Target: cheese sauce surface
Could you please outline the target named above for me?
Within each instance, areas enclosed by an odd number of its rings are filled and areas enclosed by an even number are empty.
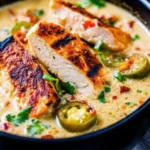
[[[99,101],[100,100],[87,98],[86,100],[89,105],[95,109],[98,117],[98,121],[93,127],[88,130],[84,132],[69,132],[62,127],[59,123],[57,117],[53,116],[43,116],[37,119],[41,122],[48,127],[40,134],[36,134],[34,137],[40,138],[45,135],[50,135],[54,138],[62,138],[75,136],[95,131],[111,125],[124,118],[134,111],[143,104],[146,102],[150,95],[150,88],[149,84],[150,80],[150,74],[145,77],[141,79],[128,78],[123,82],[119,82],[113,75],[116,69],[105,67],[107,74],[107,79],[110,83],[110,85],[106,85],[111,91],[105,93],[106,104]],[[150,60],[150,34],[147,28],[136,18],[126,11],[110,3],[106,3],[106,6],[98,9],[94,7],[87,8],[88,11],[98,17],[103,17],[108,18],[116,16],[118,19],[115,26],[127,32],[132,36],[139,35],[140,38],[132,43],[132,45],[126,50],[123,52],[127,55],[130,55],[134,53],[138,53],[146,56]],[[40,18],[40,20],[48,20],[54,22],[55,21],[49,7],[49,0],[31,0],[29,1],[18,2],[7,6],[0,9],[0,39],[1,41],[8,37],[12,28],[17,22],[22,21],[28,21],[29,18],[23,15],[27,10],[31,9],[40,9],[44,11],[44,14]],[[0,130],[6,132],[18,135],[25,136],[29,136],[27,132],[27,128],[31,123],[32,118],[26,121],[18,126],[14,126],[14,125],[6,121],[6,114],[17,114],[21,109],[17,107],[18,97],[12,95],[10,89],[14,90],[9,80],[9,75],[7,74],[7,70],[2,69],[0,72]],[[125,86],[129,88],[129,91],[120,93],[120,86]]]

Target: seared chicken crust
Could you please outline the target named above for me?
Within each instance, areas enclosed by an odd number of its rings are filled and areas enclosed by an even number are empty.
[[[88,42],[95,44],[99,41],[103,41],[105,44],[106,48],[116,52],[121,51],[127,48],[131,42],[131,38],[129,34],[120,30],[120,29],[110,26],[107,25],[102,22],[101,19],[98,18],[89,13],[84,9],[63,1],[61,0],[50,0],[50,6],[54,13],[58,23],[66,29],[71,31],[71,32],[80,35],[78,36]],[[91,23],[92,25],[92,27],[86,28],[84,28],[84,23],[85,25],[86,21]]]
[[[12,95],[16,95],[19,99],[18,104],[19,108],[25,106],[23,105],[32,106],[31,117],[39,117],[44,114],[48,113],[49,110],[57,104],[58,98],[54,90],[53,86],[48,83],[42,79],[43,74],[48,72],[46,72],[46,71],[33,56],[30,55],[28,51],[23,48],[13,37],[9,37],[4,41],[0,43],[0,70],[5,69],[8,71],[9,79],[14,89]]]
[[[49,70],[49,71],[53,73],[64,82],[69,82],[75,86],[80,94],[85,95],[90,95],[96,94],[95,90],[101,90],[103,86],[104,81],[104,70],[102,65],[97,58],[95,53],[90,49],[86,43],[82,41],[79,37],[68,32],[58,25],[54,24],[43,21],[31,29],[31,31],[27,34],[29,44],[31,48],[39,59]]]

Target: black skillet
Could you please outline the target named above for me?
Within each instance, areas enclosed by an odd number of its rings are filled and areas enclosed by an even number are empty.
[[[13,135],[2,132],[0,132],[0,140],[3,144],[3,148],[6,149],[11,149],[15,150],[28,149],[26,150],[35,149],[33,150],[42,149],[49,149],[53,150],[57,149],[66,150],[78,150],[82,149],[91,150],[116,150],[125,148],[125,145],[128,145],[136,136],[136,138],[145,132],[150,126],[150,98],[147,102],[134,112],[125,118],[113,125],[98,131],[76,137],[63,139],[54,139],[46,140],[30,138]],[[141,21],[146,24],[146,25],[150,30],[150,4],[145,0],[108,0],[115,4],[126,9],[136,16],[138,16]],[[0,0],[0,6],[2,6],[9,3],[16,1],[14,0]],[[131,147],[133,147],[136,143],[138,140],[137,141],[132,143]],[[147,149],[150,149],[150,147],[147,146]],[[143,132],[139,132],[142,128],[143,130],[141,131]],[[127,150],[131,150],[128,147]],[[143,129],[143,124],[144,124],[144,128]],[[2,149],[0,146],[0,150]]]

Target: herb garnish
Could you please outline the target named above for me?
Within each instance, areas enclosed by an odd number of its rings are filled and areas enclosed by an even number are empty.
[[[68,82],[60,82],[58,78],[55,78],[48,74],[44,74],[43,77],[44,80],[46,80],[50,82],[50,81],[54,81],[55,82],[55,86],[59,96],[62,96],[65,92],[71,94],[75,94],[75,87],[73,86]]]
[[[118,81],[122,82],[126,80],[126,77],[125,79],[124,74],[123,76],[120,72],[116,71],[116,73],[115,71],[113,75]]]
[[[29,114],[32,108],[32,107],[29,106],[25,108],[18,113],[18,115],[14,116],[16,115],[8,114],[6,117],[7,121],[10,122],[16,126],[20,126],[18,125],[26,121],[27,119],[28,121]]]
[[[61,83],[61,84],[66,93],[73,94],[75,94],[75,87],[73,86],[68,82],[65,82]]]
[[[62,96],[63,95],[65,91],[61,88],[59,81],[59,79],[57,78],[55,78],[48,74],[44,74],[43,77],[43,79],[48,81],[48,82],[52,81],[55,82],[55,86],[59,96]]]
[[[137,93],[142,93],[142,90],[139,90],[138,88]]]
[[[107,93],[111,92],[111,88],[109,87],[105,87],[105,92]]]
[[[137,34],[136,34],[132,37],[132,41],[136,41],[140,39],[140,36]]]
[[[127,102],[124,104],[131,106],[131,107],[136,106],[137,106],[137,104],[133,102]]]
[[[32,124],[28,126],[27,131],[30,136],[33,136],[37,134],[41,134],[44,130],[48,128],[46,125],[44,125],[37,120],[32,120]]]
[[[94,49],[99,51],[103,48],[105,44],[104,45],[103,41],[99,41],[95,44]]]
[[[106,103],[105,94],[105,92],[103,90],[98,97],[98,100],[102,103]]]
[[[84,0],[79,4],[77,4],[77,7],[82,8],[84,8],[92,6],[92,5],[97,7],[100,8],[105,7],[105,5],[106,5],[104,0]]]
[[[40,9],[39,10],[35,10],[33,14],[37,17],[39,17],[43,15],[44,15],[44,10]]]

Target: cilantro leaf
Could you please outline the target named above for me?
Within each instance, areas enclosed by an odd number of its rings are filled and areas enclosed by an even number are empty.
[[[142,93],[142,90],[138,89],[137,92],[138,93]]]
[[[140,39],[140,36],[137,34],[136,34],[132,37],[132,41],[136,41]]]
[[[64,89],[66,93],[73,94],[75,94],[75,87],[68,82],[64,82],[61,84]]]
[[[55,82],[55,86],[59,96],[62,96],[63,95],[65,91],[61,88],[59,81],[59,79],[57,78],[55,78],[48,74],[44,74],[43,77],[43,79],[48,81],[48,82],[52,81]]]
[[[104,5],[106,5],[104,0],[89,0],[90,3],[95,6],[99,8],[104,7],[106,6]]]
[[[114,76],[118,81],[122,82],[126,80],[126,79],[121,73],[117,71],[118,72],[114,72]]]
[[[94,49],[99,51],[103,48],[104,48],[105,45],[103,41],[99,41],[95,44]]]
[[[36,17],[40,17],[40,16],[44,15],[44,10],[42,9],[38,9],[40,10],[36,10],[35,9],[34,14]]]
[[[107,93],[111,92],[111,88],[109,87],[105,87],[105,92]]]
[[[29,116],[29,114],[32,108],[33,107],[29,106],[27,107],[20,111],[21,112],[17,114],[19,115],[14,116],[16,115],[8,114],[6,117],[7,121],[10,122],[16,126],[20,126],[19,125],[27,120]]]
[[[55,86],[59,96],[62,96],[65,92],[66,91],[62,89],[62,87],[59,82],[56,82]]]
[[[55,78],[48,74],[44,74],[42,78],[45,80],[50,81],[48,82],[53,81],[59,82],[57,81],[60,81],[56,78]]]
[[[59,79],[55,78],[48,74],[44,74],[43,77],[43,79],[48,81],[51,82],[49,81],[54,81],[55,82],[55,86],[58,93],[58,95],[62,96],[65,92],[71,94],[75,94],[75,87],[73,86],[68,82],[60,82]]]
[[[133,102],[127,102],[124,104],[131,106],[131,107],[136,106],[137,106],[137,104]]]
[[[98,100],[103,103],[106,103],[105,94],[103,90],[98,97]]]
[[[84,8],[89,7],[92,5],[98,7],[98,8],[105,7],[106,3],[105,4],[105,0],[82,0],[80,4],[76,5],[80,7],[80,8]]]
[[[34,136],[34,135],[42,133],[44,130],[48,128],[47,126],[42,124],[37,120],[32,120],[32,124],[27,127],[27,131],[30,136]]]

